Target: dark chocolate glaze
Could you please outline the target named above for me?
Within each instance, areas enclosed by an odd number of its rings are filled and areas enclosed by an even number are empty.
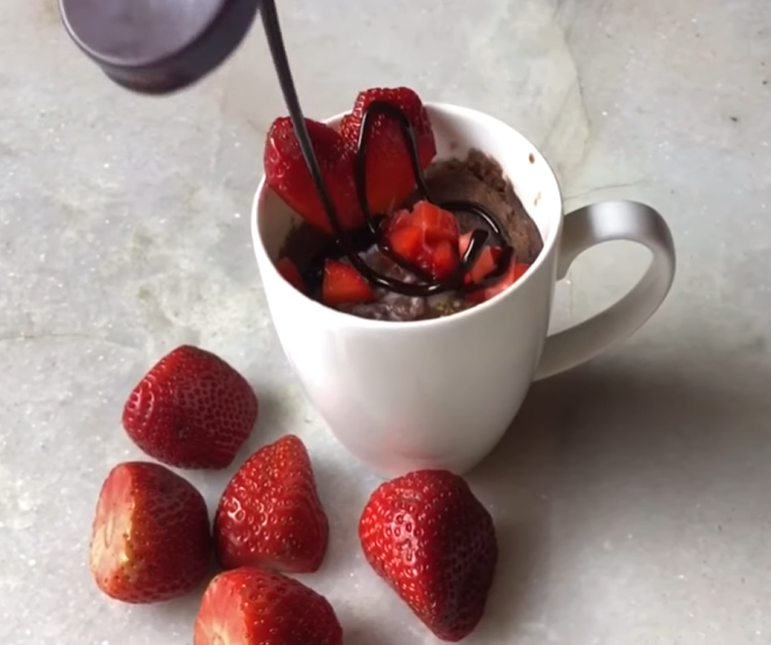
[[[149,94],[167,94],[193,84],[221,64],[238,46],[248,31],[257,12],[261,7],[263,25],[282,92],[305,160],[333,231],[337,238],[335,255],[346,258],[372,285],[410,296],[428,296],[448,291],[465,289],[463,276],[473,265],[490,237],[486,231],[476,230],[455,274],[444,280],[438,280],[407,264],[390,249],[380,232],[381,215],[369,213],[366,191],[366,164],[367,142],[374,117],[384,115],[398,122],[408,150],[419,195],[424,200],[432,202],[420,164],[414,130],[407,117],[396,106],[376,101],[365,111],[356,157],[355,174],[357,193],[366,221],[366,231],[356,237],[343,230],[325,183],[311,143],[289,65],[274,0],[60,0],[62,19],[73,40],[115,82],[133,91]],[[492,212],[476,202],[455,201],[437,204],[448,211],[469,213],[484,222],[503,249],[496,268],[483,282],[471,288],[481,288],[498,279],[509,267],[514,253],[507,232]],[[374,244],[392,260],[409,269],[418,279],[418,283],[409,283],[386,276],[374,270],[359,257],[359,253]]]

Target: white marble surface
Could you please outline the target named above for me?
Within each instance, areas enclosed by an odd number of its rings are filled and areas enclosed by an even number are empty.
[[[494,512],[502,537],[502,559],[487,618],[467,643],[535,645],[732,645],[771,643],[771,403],[767,397],[771,380],[771,119],[771,5],[765,0],[485,0],[412,3],[405,0],[283,0],[280,8],[306,109],[316,117],[346,109],[361,86],[405,83],[432,99],[471,105],[506,119],[540,144],[557,167],[571,206],[619,195],[649,201],[668,216],[679,248],[679,276],[663,310],[631,340],[583,369],[535,386],[522,412],[496,453],[469,477],[473,487]],[[329,596],[346,628],[346,645],[408,645],[434,642],[363,564],[354,534],[356,516],[375,482],[332,441],[291,375],[271,329],[248,239],[247,212],[260,169],[261,139],[282,104],[258,30],[229,65],[192,91],[164,100],[135,97],[109,84],[73,47],[59,26],[54,0],[5,0],[0,15],[0,398],[0,644],[189,645],[197,598],[131,609],[100,597],[85,566],[91,518],[101,480],[116,461],[140,456],[120,428],[120,409],[131,386],[158,356],[181,341],[194,342],[219,353],[244,372],[261,396],[263,409],[251,448],[288,431],[300,433],[311,447],[332,526],[332,546],[322,573],[303,578]],[[581,259],[558,292],[558,325],[584,317],[616,296],[639,274],[644,255],[620,244],[597,250]],[[229,474],[191,476],[213,505]]]

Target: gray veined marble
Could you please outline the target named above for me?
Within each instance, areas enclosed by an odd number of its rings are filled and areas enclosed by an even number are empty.
[[[430,99],[466,104],[505,119],[541,145],[558,170],[570,207],[604,198],[628,197],[650,202],[669,218],[679,251],[679,277],[665,306],[635,337],[584,368],[537,385],[497,453],[470,475],[470,484],[495,515],[501,533],[502,560],[487,616],[469,645],[734,645],[771,643],[771,351],[771,120],[771,5],[765,0],[544,0],[445,2],[284,0],[279,4],[304,103],[310,115],[323,116],[345,109],[364,85],[409,84]],[[120,428],[120,410],[128,390],[158,356],[183,340],[214,350],[242,370],[260,394],[264,409],[250,448],[292,430],[310,445],[331,521],[332,544],[322,572],[302,578],[332,600],[347,631],[346,645],[409,645],[435,642],[367,568],[357,548],[354,521],[375,481],[330,438],[290,372],[271,328],[248,239],[248,210],[259,174],[262,136],[282,104],[258,30],[226,67],[194,90],[163,100],[135,97],[108,83],[66,38],[52,0],[5,0],[0,18],[0,521],[0,644],[189,645],[196,596],[153,607],[126,607],[100,597],[85,566],[92,512],[102,479],[116,461],[140,456]],[[618,296],[639,273],[646,257],[621,243],[583,256],[558,290],[555,327],[583,318]],[[190,476],[213,505],[231,472]]]

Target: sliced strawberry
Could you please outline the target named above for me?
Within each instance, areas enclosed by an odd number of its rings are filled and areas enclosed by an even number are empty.
[[[227,363],[212,353],[196,347],[184,345],[173,350],[152,367],[133,390],[125,404],[122,419],[125,430],[134,443],[149,456],[170,466],[195,469],[216,469],[228,467],[252,431],[258,416],[258,399],[246,379]]]
[[[129,603],[148,603],[162,601],[188,593],[202,582],[207,573],[211,557],[211,537],[206,503],[200,493],[187,481],[164,466],[145,462],[126,462],[115,466],[102,485],[93,524],[90,548],[90,570],[100,590],[112,598]]]
[[[221,498],[215,515],[214,534],[217,556],[223,568],[230,569],[242,566],[256,566],[294,573],[306,573],[316,571],[320,566],[326,551],[328,539],[328,521],[318,496],[311,461],[302,440],[293,435],[288,435],[260,449],[247,459],[228,484]]]
[[[387,214],[397,205],[406,200],[415,188],[416,183],[405,138],[397,121],[391,116],[380,114],[372,122],[366,145],[366,163],[367,179],[366,186],[369,208],[373,214]],[[375,101],[388,103],[400,109],[414,129],[420,166],[425,170],[436,155],[436,145],[430,118],[418,95],[408,87],[393,88],[376,88],[363,91],[358,95],[351,114],[345,116],[341,123],[340,132],[351,150],[355,150],[358,144],[365,111]]]
[[[529,269],[530,265],[512,261],[508,270],[501,278],[501,279],[491,286],[471,291],[466,294],[466,298],[470,303],[477,304],[487,301],[506,290],[519,280],[524,274]]]
[[[278,272],[285,280],[299,291],[303,293],[307,293],[307,287],[299,270],[293,262],[289,258],[283,257],[278,260],[275,265]]]
[[[301,151],[291,120],[287,116],[275,120],[267,134],[264,156],[264,165],[267,184],[293,209],[310,224],[331,234],[332,229]],[[342,227],[346,230],[358,228],[364,221],[357,197],[354,179],[354,154],[337,131],[322,123],[306,119],[306,123],[321,170]]]
[[[439,279],[446,278],[457,269],[459,262],[458,247],[460,234],[457,221],[454,215],[426,201],[420,201],[414,205],[412,211],[401,210],[388,220],[385,227],[387,241],[392,250],[409,264],[426,272]]]
[[[204,595],[195,621],[193,645],[343,645],[342,628],[330,603],[322,596],[300,582],[277,573],[249,567],[243,567],[219,574],[210,583]]]
[[[373,290],[365,278],[352,266],[344,262],[328,259],[325,264],[322,288],[322,300],[326,305],[333,306],[345,304],[361,303],[371,301],[374,297]]]

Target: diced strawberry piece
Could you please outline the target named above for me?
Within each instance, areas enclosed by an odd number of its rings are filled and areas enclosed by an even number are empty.
[[[478,304],[485,302],[503,292],[519,280],[529,268],[531,265],[512,261],[508,271],[494,285],[484,288],[471,291],[466,295],[466,299],[471,303]]]
[[[466,284],[471,284],[479,282],[495,270],[501,253],[501,248],[486,246],[482,250],[478,258],[471,269],[466,275],[465,280]]]
[[[460,234],[458,223],[456,218],[452,213],[424,200],[416,203],[412,211],[412,225],[418,226],[424,233],[427,244],[432,244],[444,240],[457,244]]]
[[[461,257],[466,253],[470,244],[473,233],[473,231],[468,231],[470,232],[465,233],[460,236],[458,245],[459,249],[459,253]]]
[[[322,288],[322,301],[329,306],[367,302],[374,298],[374,294],[367,280],[353,267],[346,263],[329,259],[325,264]]]
[[[291,120],[287,116],[275,120],[267,134],[264,156],[264,165],[267,184],[293,209],[310,224],[331,234],[332,229],[301,151]],[[348,230],[360,227],[364,222],[357,196],[354,178],[354,153],[345,143],[339,132],[324,124],[306,118],[306,124],[321,171],[343,229]]]
[[[291,260],[285,257],[279,259],[276,263],[276,269],[283,278],[300,292],[306,293],[307,289],[305,283],[299,270]]]
[[[418,228],[410,226],[403,226],[400,228],[396,227],[391,232],[388,237],[389,244],[392,250],[402,258],[416,258],[420,254],[423,243],[423,237],[422,232]]]
[[[373,214],[386,214],[396,205],[406,200],[415,188],[416,183],[405,138],[397,121],[388,115],[380,114],[374,118],[366,145],[366,186],[369,208]],[[436,155],[436,145],[430,118],[418,95],[408,87],[394,88],[376,88],[364,91],[358,95],[351,114],[345,116],[341,122],[340,131],[350,150],[356,150],[365,112],[374,101],[387,103],[400,109],[414,129],[420,166],[425,170]]]
[[[432,273],[438,279],[444,279],[450,276],[459,267],[459,259],[455,245],[449,241],[445,240],[441,240],[436,245],[432,254]]]
[[[480,282],[497,268],[502,251],[499,247],[491,246],[486,246],[482,250],[472,268],[466,275],[465,280],[466,284],[472,284]],[[473,234],[473,230],[462,235],[459,242],[459,250],[461,257],[465,254],[468,249]]]
[[[407,209],[402,209],[392,214],[390,217],[383,221],[382,228],[386,233],[409,226],[411,222],[411,212]]]
[[[458,223],[454,215],[426,201],[422,201],[415,204],[412,211],[401,210],[388,220],[385,227],[387,240],[392,250],[409,264],[439,279],[447,278],[459,265],[458,247],[459,233]]]

